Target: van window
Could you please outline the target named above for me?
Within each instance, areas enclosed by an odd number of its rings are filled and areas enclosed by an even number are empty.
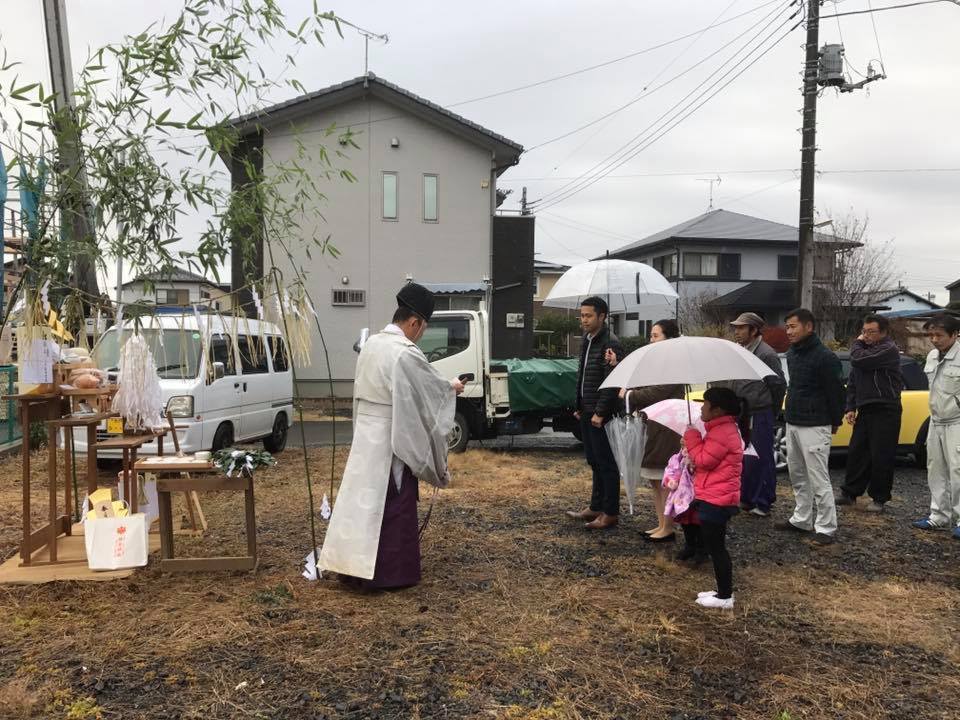
[[[269,348],[272,359],[274,372],[286,372],[289,368],[286,348],[282,337],[270,335],[268,339]]]
[[[153,355],[160,379],[185,379],[197,377],[201,358],[201,334],[194,330],[165,329],[162,332],[156,329],[148,328],[140,331]],[[124,329],[121,336],[115,327],[105,332],[98,342],[92,353],[97,366],[105,370],[117,370],[122,347],[134,333],[131,329]]]
[[[470,343],[469,318],[448,317],[443,319],[434,318],[428,325],[418,345],[427,357],[428,361],[433,362],[459,353],[467,349]]]
[[[268,373],[268,363],[264,346],[260,339],[256,337],[250,338],[242,335],[238,337],[237,344],[240,356],[242,373],[249,374]]]
[[[236,365],[232,342],[230,336],[226,334],[220,335],[214,334],[210,341],[210,352],[211,366],[210,371],[212,377],[212,363],[219,362],[224,365],[224,375],[236,375]]]

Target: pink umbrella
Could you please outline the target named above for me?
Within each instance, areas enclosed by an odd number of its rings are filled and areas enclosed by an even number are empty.
[[[706,434],[706,429],[700,417],[700,402],[681,399],[666,399],[641,410],[648,420],[659,424],[682,436],[691,423],[702,435]],[[745,454],[753,456],[758,455],[751,444],[745,448]]]

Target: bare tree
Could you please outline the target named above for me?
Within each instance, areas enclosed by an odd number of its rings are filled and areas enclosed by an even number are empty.
[[[896,289],[893,239],[875,243],[868,235],[869,219],[866,215],[861,219],[852,210],[844,216],[832,222],[834,238],[830,239],[818,238],[816,259],[815,312],[820,320],[823,336],[844,341],[856,335],[862,316],[880,304],[884,292]]]
[[[719,296],[715,290],[705,290],[692,295],[681,295],[678,307],[678,322],[682,331],[685,335],[722,337],[725,331],[723,310],[711,304]]]

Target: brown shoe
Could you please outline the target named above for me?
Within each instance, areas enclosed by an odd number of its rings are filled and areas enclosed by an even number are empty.
[[[594,511],[588,508],[578,511],[566,511],[566,515],[572,519],[583,521],[592,521],[600,517],[602,513]]]
[[[614,527],[618,524],[618,516],[612,515],[608,515],[601,513],[597,518],[590,522],[585,524],[586,529],[592,530],[599,529],[610,529]]]

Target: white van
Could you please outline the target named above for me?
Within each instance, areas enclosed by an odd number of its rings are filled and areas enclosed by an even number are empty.
[[[226,448],[237,442],[261,441],[269,452],[278,452],[284,449],[293,419],[293,384],[289,355],[280,332],[274,324],[253,320],[234,320],[202,315],[201,322],[209,343],[209,350],[205,353],[196,315],[160,315],[141,319],[141,332],[147,341],[156,362],[163,398],[177,425],[187,427],[177,431],[181,449],[185,453]],[[118,369],[120,349],[133,330],[133,321],[127,321],[120,332],[114,327],[105,332],[91,353],[98,367],[114,375]],[[122,432],[122,423],[117,419],[104,423],[97,431],[98,441]],[[75,433],[76,452],[86,452],[86,433],[81,429]],[[141,447],[140,454],[156,454],[157,446],[155,440]],[[98,451],[98,457],[120,457],[119,451]],[[164,439],[164,453],[174,452],[170,436]]]

